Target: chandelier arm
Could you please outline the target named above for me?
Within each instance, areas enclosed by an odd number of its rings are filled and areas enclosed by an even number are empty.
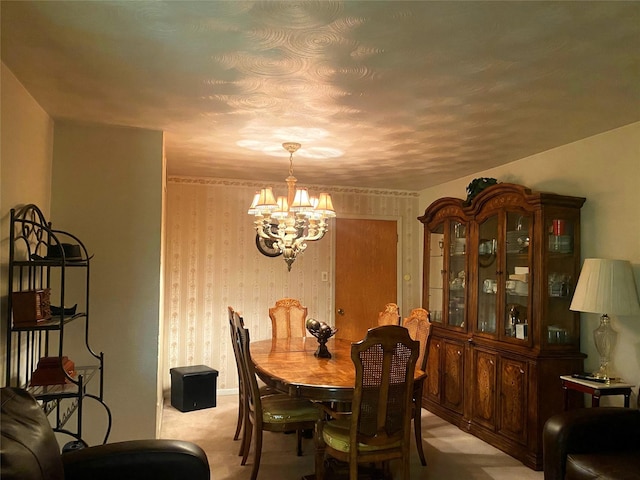
[[[273,238],[269,235],[270,231],[270,224],[269,220],[265,219],[264,217],[260,216],[261,217],[256,217],[256,220],[254,222],[255,229],[258,236],[264,239],[271,239]]]
[[[321,218],[317,224],[315,220],[310,220],[309,231],[308,235],[306,237],[306,241],[316,241],[321,239],[325,234],[328,230],[328,226],[325,220]]]

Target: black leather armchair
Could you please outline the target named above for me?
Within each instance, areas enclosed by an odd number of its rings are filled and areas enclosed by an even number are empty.
[[[592,479],[607,480],[640,479],[640,410],[618,407],[601,407],[571,410],[551,417],[545,424],[543,432],[543,459],[545,480],[581,480]]]
[[[103,480],[109,479],[128,480],[175,480],[207,480],[211,477],[206,453],[198,446],[190,442],[175,440],[136,440],[89,447],[61,454],[57,441],[46,416],[35,399],[24,390],[6,387],[1,389],[1,412],[0,477],[4,480],[72,480],[80,479]]]

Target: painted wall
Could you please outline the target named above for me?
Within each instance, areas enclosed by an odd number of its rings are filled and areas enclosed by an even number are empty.
[[[31,203],[38,205],[47,216],[50,211],[53,134],[53,121],[31,96],[3,62],[1,66],[0,113],[0,261],[1,274],[0,279],[0,325],[0,361],[1,383],[4,384],[7,313],[6,301],[8,288],[7,283],[7,270],[9,250],[9,232],[10,210]]]
[[[154,438],[156,431],[157,372],[160,313],[160,289],[162,202],[163,134],[157,131],[57,121],[55,127],[54,160],[52,191],[52,217],[58,226],[76,234],[94,255],[91,264],[90,317],[90,342],[94,350],[105,352],[105,399],[112,411],[114,421],[110,441],[137,438]],[[100,409],[93,409],[95,422],[99,421]],[[99,434],[100,427],[86,431]],[[97,440],[86,435],[89,442]],[[77,355],[83,350],[77,345]]]
[[[492,177],[504,182],[523,184],[533,189],[588,198],[581,211],[581,258],[612,258],[629,260],[633,266],[637,291],[640,283],[640,126],[639,122],[526,158],[422,191],[420,195],[420,203],[422,211],[433,201],[444,196],[466,198],[465,188],[476,177]],[[612,317],[611,324],[619,333],[617,347],[612,361],[614,369],[625,381],[640,385],[640,317]],[[595,370],[599,365],[598,355],[593,342],[592,333],[599,323],[599,314],[581,313],[581,351],[589,356],[584,363],[587,371]],[[603,397],[602,404],[622,405],[622,397]],[[637,386],[634,391],[633,405],[637,400]]]
[[[242,313],[254,340],[271,338],[271,325],[267,311],[280,297],[298,298],[308,309],[308,316],[334,324],[334,277],[333,254],[335,246],[331,221],[330,230],[322,240],[309,243],[307,250],[294,262],[290,273],[283,259],[265,257],[256,250],[253,220],[246,212],[256,190],[263,186],[240,181],[184,178],[169,178],[167,204],[167,258],[165,302],[165,365],[161,370],[167,391],[170,385],[169,368],[203,363],[219,371],[218,382],[219,393],[237,388],[237,372],[229,339],[227,307],[231,306]],[[330,190],[338,215],[397,219],[401,228],[401,283],[398,302],[404,313],[420,305],[421,278],[418,257],[419,240],[418,197],[416,192],[352,189],[319,188],[304,184],[313,192]],[[322,281],[322,272],[328,272],[329,282]],[[280,185],[275,189],[284,192],[286,186]]]

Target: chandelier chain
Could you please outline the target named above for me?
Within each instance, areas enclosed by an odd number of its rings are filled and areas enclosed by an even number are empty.
[[[293,176],[293,152],[290,152],[290,161],[289,172],[289,176]]]

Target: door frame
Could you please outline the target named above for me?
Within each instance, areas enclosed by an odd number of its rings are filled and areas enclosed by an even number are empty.
[[[351,214],[340,214],[341,219],[383,220],[390,221],[396,221],[397,244],[396,255],[396,279],[397,303],[400,312],[402,311],[403,297],[403,265],[402,260],[403,258],[402,217],[393,215],[373,215]],[[335,303],[336,293],[336,272],[336,230],[335,226],[330,230],[331,238],[331,270],[332,291],[331,308],[331,325],[336,326],[336,307]]]

